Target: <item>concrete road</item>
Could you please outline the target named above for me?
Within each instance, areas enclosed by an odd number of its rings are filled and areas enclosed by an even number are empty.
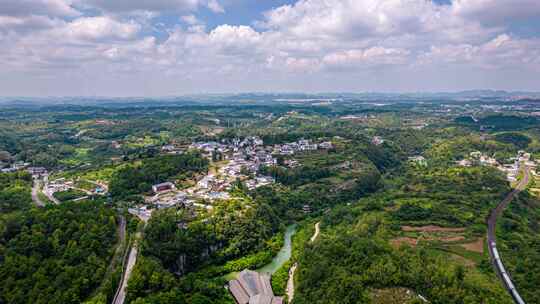
[[[130,250],[125,269],[123,273],[122,279],[120,283],[112,303],[115,304],[123,304],[127,293],[127,285],[132,272],[134,267],[136,263],[138,252],[137,242],[141,237],[141,233],[137,233],[135,236],[135,241],[132,246]]]

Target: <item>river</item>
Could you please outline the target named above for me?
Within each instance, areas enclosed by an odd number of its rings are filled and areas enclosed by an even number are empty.
[[[291,258],[292,252],[292,237],[296,232],[296,224],[288,226],[285,232],[284,239],[284,245],[278,253],[273,259],[272,262],[255,271],[262,273],[268,273],[272,275]]]
[[[257,272],[262,273],[266,273],[273,274],[284,264],[289,260],[292,254],[292,237],[296,232],[297,228],[297,224],[292,224],[287,227],[284,236],[284,245],[270,263],[256,270]],[[223,277],[227,280],[231,280],[236,278],[239,272],[233,272],[228,274]]]

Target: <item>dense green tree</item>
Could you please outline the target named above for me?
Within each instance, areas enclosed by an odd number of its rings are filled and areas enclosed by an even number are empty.
[[[3,217],[0,221],[0,288],[0,303],[22,304],[27,303],[82,303],[100,283],[104,275],[112,253],[112,246],[116,238],[116,224],[113,210],[107,209],[99,202],[86,202],[81,204],[69,203],[50,207],[31,210],[11,216]]]

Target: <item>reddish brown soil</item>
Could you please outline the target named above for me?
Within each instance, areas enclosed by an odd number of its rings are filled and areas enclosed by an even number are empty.
[[[413,238],[407,237],[398,237],[400,238],[392,239],[390,242],[390,243],[394,248],[398,248],[402,246],[403,244],[407,244],[413,247],[415,247],[417,244],[417,240]]]
[[[400,228],[404,231],[409,232],[464,232],[466,228],[447,228],[438,226],[430,225],[428,226],[415,227],[411,226],[403,226]]]
[[[461,246],[466,249],[466,250],[475,252],[482,253],[484,252],[484,238],[480,238],[474,242],[463,244]]]

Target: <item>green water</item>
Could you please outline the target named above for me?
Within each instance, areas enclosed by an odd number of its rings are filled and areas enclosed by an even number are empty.
[[[292,237],[296,232],[296,223],[287,227],[284,236],[284,245],[270,263],[255,271],[262,273],[268,273],[273,274],[285,263],[289,260],[292,254]],[[237,278],[239,272],[232,272],[222,277],[228,281],[232,280]]]
[[[272,275],[284,264],[291,258],[292,250],[292,237],[296,232],[296,228],[297,228],[295,224],[288,226],[285,232],[284,241],[284,245],[278,253],[273,259],[272,262],[257,270],[257,272],[264,273],[269,273]]]

